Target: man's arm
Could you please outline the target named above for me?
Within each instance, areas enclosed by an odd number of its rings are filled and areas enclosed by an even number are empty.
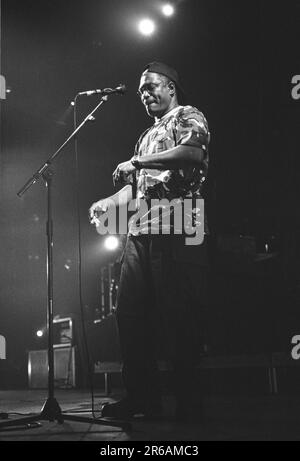
[[[89,212],[91,222],[93,223],[95,218],[97,220],[97,213],[102,213],[106,212],[109,207],[113,202],[116,206],[122,206],[126,205],[131,201],[133,197],[132,190],[132,186],[129,184],[123,188],[115,194],[109,197],[100,200],[96,202],[90,207]]]
[[[113,174],[113,179],[115,184],[121,177],[125,178],[132,174],[137,169],[145,168],[146,169],[155,169],[162,170],[175,169],[200,166],[205,157],[205,154],[203,148],[185,145],[180,145],[173,148],[157,154],[144,155],[140,157],[135,156],[129,161],[119,164]]]
[[[199,147],[190,146],[186,145],[180,145],[165,151],[161,153],[155,154],[146,155],[139,157],[137,162],[138,168],[165,170],[168,169],[176,169],[188,167],[193,166],[199,166],[203,161],[205,154],[203,150]]]

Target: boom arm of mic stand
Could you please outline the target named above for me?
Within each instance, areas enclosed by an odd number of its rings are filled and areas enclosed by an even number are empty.
[[[100,107],[103,103],[107,101],[108,97],[109,96],[105,95],[101,99],[100,103],[88,114],[82,122],[71,134],[66,140],[52,156],[42,165],[17,193],[18,197],[22,197],[25,192],[34,184],[39,180],[42,175],[44,175],[54,160],[58,155],[69,143],[81,129],[85,124],[85,123],[91,119],[93,115]]]

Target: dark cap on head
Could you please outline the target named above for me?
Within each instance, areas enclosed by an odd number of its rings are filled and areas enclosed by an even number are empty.
[[[175,83],[177,90],[178,96],[181,101],[186,98],[185,97],[185,93],[181,85],[180,81],[179,76],[176,70],[169,66],[161,62],[153,61],[155,62],[148,63],[143,70],[143,72],[147,71],[150,72],[157,73],[165,76]]]

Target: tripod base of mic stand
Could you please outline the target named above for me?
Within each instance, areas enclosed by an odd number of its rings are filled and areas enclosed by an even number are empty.
[[[70,415],[71,414],[63,414],[59,405],[55,398],[48,398],[45,403],[42,409],[40,414],[36,415],[29,416],[18,419],[0,422],[0,429],[8,427],[29,425],[31,423],[43,420],[51,422],[57,421],[61,425],[65,420],[70,421],[81,422],[90,424],[103,425],[114,427],[118,427],[127,432],[131,431],[131,424],[127,422],[123,421],[108,421],[104,419],[97,419],[86,417]]]

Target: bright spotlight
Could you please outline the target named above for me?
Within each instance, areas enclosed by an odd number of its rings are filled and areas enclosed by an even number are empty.
[[[110,251],[113,251],[117,249],[119,245],[119,241],[117,237],[113,236],[110,236],[105,239],[105,248]]]
[[[40,338],[42,337],[44,333],[43,332],[42,330],[38,330],[36,333],[36,336]]]
[[[162,11],[165,16],[169,17],[173,15],[175,11],[173,5],[171,4],[166,4],[162,6]]]
[[[139,28],[140,33],[146,36],[148,36],[152,35],[155,30],[155,26],[154,22],[150,19],[144,19],[139,22],[138,30]]]

